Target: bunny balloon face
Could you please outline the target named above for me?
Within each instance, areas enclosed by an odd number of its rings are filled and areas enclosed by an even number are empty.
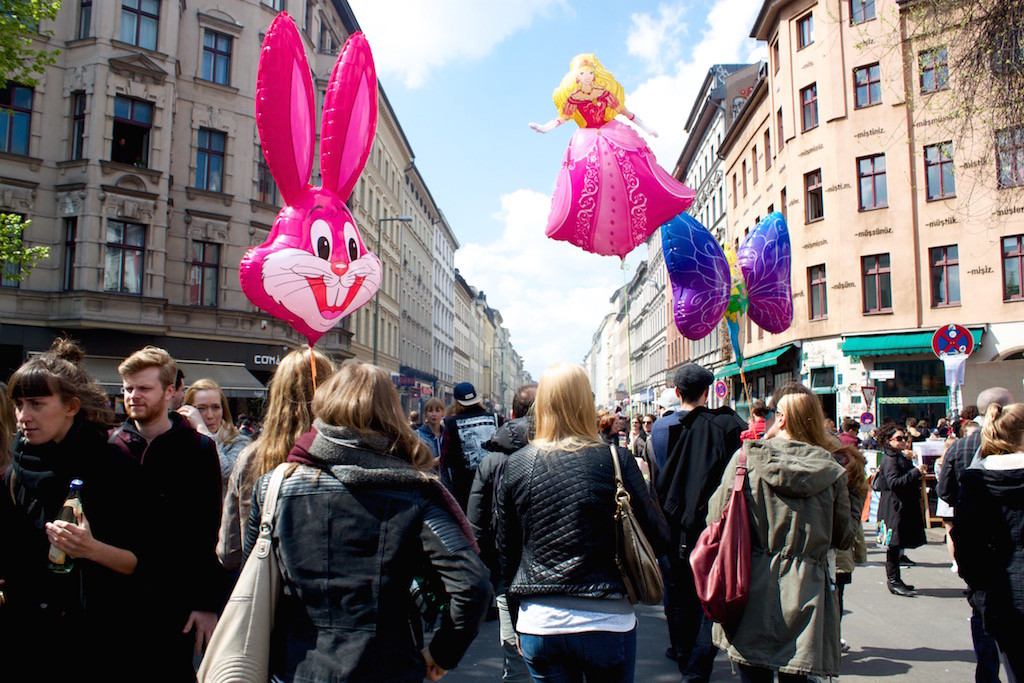
[[[380,258],[366,250],[352,215],[345,204],[368,157],[373,140],[377,116],[377,83],[370,49],[361,32],[351,35],[333,69],[325,98],[321,132],[321,163],[322,187],[309,186],[315,137],[313,86],[300,37],[292,19],[283,12],[276,16],[264,39],[258,70],[256,93],[256,118],[265,157],[286,205],[278,214],[266,243],[245,253],[239,268],[242,290],[256,306],[285,321],[308,339],[311,346],[344,317],[371,300],[381,284]]]

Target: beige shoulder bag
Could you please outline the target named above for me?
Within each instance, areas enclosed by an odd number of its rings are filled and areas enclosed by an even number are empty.
[[[615,500],[616,504],[615,522],[616,530],[616,562],[618,566],[630,600],[633,604],[640,603],[651,605],[661,604],[664,594],[664,585],[656,554],[643,532],[630,504],[630,496],[625,487],[616,446],[612,443],[611,452],[615,470],[616,486]]]

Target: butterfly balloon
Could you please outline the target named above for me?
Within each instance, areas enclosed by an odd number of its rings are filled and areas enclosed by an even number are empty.
[[[791,326],[793,315],[791,272],[791,246],[786,222],[780,213],[774,212],[761,221],[746,237],[735,256],[735,266],[730,268],[730,258],[707,229],[688,214],[681,214],[662,226],[662,238],[665,261],[673,292],[673,315],[677,328],[686,338],[699,339],[711,332],[724,317],[738,328],[738,317],[746,313],[755,325],[772,333],[779,333]]]
[[[370,154],[377,120],[377,84],[373,59],[366,38],[358,31],[349,37],[332,71],[325,96],[321,127],[320,166],[323,186],[310,186],[316,136],[314,90],[301,38],[291,17],[284,12],[277,14],[264,39],[259,62],[256,89],[256,120],[264,155],[285,204],[277,216],[265,243],[246,252],[238,269],[242,289],[251,302],[272,315],[286,321],[312,345],[343,318],[369,301],[381,285],[381,265],[378,256],[368,251],[346,202]]]

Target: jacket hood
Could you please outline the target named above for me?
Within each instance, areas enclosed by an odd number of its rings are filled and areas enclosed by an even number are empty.
[[[972,480],[982,487],[1003,506],[1018,509],[1024,509],[1024,467],[1005,468],[985,467],[990,459],[1003,458],[1014,458],[1013,466],[1020,464],[1017,460],[1024,461],[1024,455],[1018,454],[990,455],[982,461],[982,466],[973,465],[963,473],[965,486],[968,480]]]
[[[776,437],[768,440],[745,442],[749,468],[754,471],[775,490],[788,497],[807,498],[815,495],[831,486],[845,474],[844,470],[825,449],[801,442]]]
[[[488,451],[510,454],[527,445],[533,436],[535,429],[534,421],[528,416],[508,421],[498,428],[490,439],[482,445]]]

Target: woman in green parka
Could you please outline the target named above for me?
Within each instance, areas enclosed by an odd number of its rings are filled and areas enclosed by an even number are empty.
[[[763,440],[743,443],[748,465],[746,493],[751,519],[751,579],[748,602],[741,617],[733,624],[714,624],[713,641],[738,665],[741,681],[753,683],[772,681],[777,670],[781,682],[803,683],[810,676],[838,676],[840,656],[839,605],[827,568],[830,549],[850,549],[858,532],[852,515],[846,473],[830,451],[840,442],[826,432],[820,400],[796,382],[778,389],[773,397]],[[738,463],[738,452],[727,467],[721,485],[709,502],[708,524],[720,519],[729,498]]]

